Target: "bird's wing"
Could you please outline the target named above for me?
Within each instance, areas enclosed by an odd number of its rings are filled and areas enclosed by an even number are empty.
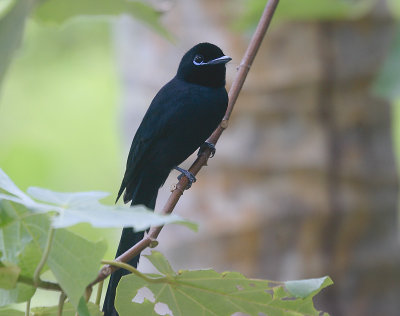
[[[161,89],[154,98],[141,123],[133,139],[127,161],[126,170],[116,200],[117,202],[125,189],[131,181],[134,181],[142,167],[143,163],[146,163],[146,155],[153,144],[159,140],[159,138],[168,133],[168,129],[175,125],[176,117],[180,113],[175,109],[180,106],[176,99],[176,95],[180,94],[177,90],[176,84],[173,79]]]

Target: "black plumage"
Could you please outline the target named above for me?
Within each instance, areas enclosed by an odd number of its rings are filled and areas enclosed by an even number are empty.
[[[205,142],[221,121],[227,108],[228,98],[225,88],[225,64],[232,59],[224,55],[221,49],[211,43],[200,43],[188,51],[181,60],[176,76],[159,91],[151,103],[133,139],[127,161],[126,169],[118,195],[117,201],[125,190],[123,199],[126,204],[131,200],[131,205],[142,204],[154,210],[158,189],[162,186],[172,169],[180,164]],[[117,315],[114,306],[115,290],[121,277],[129,272],[125,270],[118,270],[111,275],[103,309],[106,316],[112,316]],[[142,239],[144,232],[134,232],[130,227],[123,230],[116,256],[120,255]],[[137,267],[138,256],[128,263]]]

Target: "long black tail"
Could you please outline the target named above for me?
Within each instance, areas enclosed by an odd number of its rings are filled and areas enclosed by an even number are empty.
[[[103,307],[104,316],[119,316],[115,309],[114,302],[116,293],[116,289],[121,277],[129,273],[126,269],[120,269],[111,274]],[[144,236],[144,232],[134,232],[132,228],[124,228],[122,232],[120,241],[116,255],[117,257],[126,251],[141,240]],[[151,202],[143,203],[138,203],[132,202],[132,206],[139,204],[145,204],[149,208],[154,210],[157,195],[157,191],[150,201]],[[137,256],[127,263],[133,266],[137,267],[139,256]]]

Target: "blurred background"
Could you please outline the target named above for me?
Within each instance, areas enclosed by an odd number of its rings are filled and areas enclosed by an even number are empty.
[[[198,234],[176,225],[165,227],[160,236],[159,250],[165,254],[175,269],[206,268],[211,267],[218,271],[235,270],[249,277],[278,280],[331,276],[335,284],[318,296],[316,305],[332,315],[397,315],[400,308],[400,264],[398,212],[398,179],[397,166],[400,150],[400,112],[396,103],[400,96],[400,2],[392,0],[281,0],[273,23],[252,67],[231,119],[229,129],[221,136],[216,155],[200,173],[197,182],[180,200],[175,212],[200,224]],[[106,202],[112,203],[121,181],[131,140],[151,100],[160,87],[174,76],[181,57],[194,44],[204,41],[215,43],[234,59],[227,67],[228,89],[266,2],[261,0],[239,1],[184,0],[152,1],[156,14],[121,6],[109,13],[118,17],[110,19],[102,9],[85,11],[77,5],[75,13],[68,15],[58,0],[49,0],[43,4],[32,0],[5,0],[0,6],[0,76],[2,80],[0,99],[0,167],[22,188],[40,186],[59,191],[103,190],[112,193]],[[91,239],[107,238],[109,246],[107,257],[112,259],[120,236],[118,230],[95,230],[87,225],[78,225],[74,230]],[[173,172],[160,192],[156,209],[161,209],[178,174]],[[195,160],[193,156],[182,166],[187,167]],[[141,266],[146,271],[146,261],[142,259]],[[71,7],[80,2],[70,0]],[[19,46],[10,63],[13,50]]]

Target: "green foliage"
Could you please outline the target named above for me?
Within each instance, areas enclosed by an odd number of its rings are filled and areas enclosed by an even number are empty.
[[[3,78],[14,53],[21,41],[23,35],[24,25],[33,5],[34,1],[28,1],[4,0],[0,2],[0,85]]]
[[[82,296],[87,285],[96,278],[100,266],[100,262],[104,255],[106,248],[106,244],[104,240],[95,243],[91,242],[64,229],[58,229],[55,234],[53,243],[47,263],[59,283],[67,295],[73,306],[78,307],[81,303]]]
[[[0,166],[10,174],[24,190],[30,184],[65,191],[83,191],[89,188],[107,191],[116,190],[122,176],[122,165],[118,120],[118,95],[117,78],[110,39],[110,26],[104,22],[91,22],[80,20],[61,28],[43,28],[32,22],[28,23],[25,40],[21,51],[9,71],[0,96]],[[115,197],[106,200],[110,203],[114,201]]]
[[[15,288],[21,269],[17,266],[13,265],[9,266],[6,266],[0,267],[0,288],[7,289],[11,289]]]
[[[369,12],[376,4],[378,0],[303,0],[300,2],[297,0],[280,0],[273,21],[323,21],[346,20],[357,19]],[[393,100],[400,97],[400,26],[398,26],[398,31],[388,57],[375,82],[373,88],[374,92],[379,96]],[[246,5],[246,11],[238,27],[245,27],[253,24],[258,20],[261,13],[265,6],[265,1],[259,0],[250,0]],[[400,1],[396,0],[386,0],[388,6],[394,16],[400,17]]]
[[[299,280],[289,281],[284,282],[286,289],[295,297],[301,298],[305,298],[309,296],[317,294],[320,290],[332,284],[332,280],[328,277],[321,278],[303,280]]]
[[[400,23],[397,27],[397,30],[393,44],[388,56],[374,84],[373,88],[374,92],[378,95],[392,100],[396,99],[400,97]]]
[[[398,19],[400,16],[400,1],[396,0],[387,0],[388,4],[389,7],[394,16],[396,16]]]
[[[17,310],[9,309],[0,309],[0,316],[24,316],[25,314],[26,313]]]
[[[175,216],[161,217],[141,208],[139,213],[130,208],[112,207],[103,205],[98,201],[106,195],[102,192],[60,193],[38,188],[29,188],[27,194],[18,188],[0,168],[0,307],[6,307],[11,304],[29,300],[34,294],[37,287],[59,286],[67,296],[69,302],[65,306],[64,315],[72,315],[77,311],[81,316],[100,315],[98,307],[92,304],[87,304],[84,298],[85,289],[95,278],[106,249],[105,241],[90,241],[72,232],[65,227],[75,223],[88,222],[97,227],[118,225],[145,228],[164,224],[179,219]],[[175,315],[228,315],[239,311],[252,315],[262,312],[271,315],[320,315],[313,306],[312,297],[333,282],[328,278],[283,282],[277,282],[249,279],[236,272],[218,273],[212,270],[182,271],[175,273],[166,259],[158,252],[153,252],[148,258],[160,274],[145,275],[132,268],[136,273],[123,278],[117,290],[116,306],[121,316],[130,315],[134,311],[140,315],[154,314],[154,308],[157,303],[165,303]],[[145,287],[153,292],[155,299],[151,301],[146,299],[142,304],[132,301],[140,289]],[[57,315],[58,307],[33,308],[33,315]],[[58,284],[50,284],[40,280],[40,276],[49,269]],[[0,312],[9,315],[19,315],[18,311],[3,308]],[[110,214],[117,219],[110,218]]]
[[[25,302],[31,299],[31,298],[35,293],[36,289],[32,286],[25,284],[21,283],[17,283],[16,287],[13,289],[9,290],[0,288],[0,307],[5,307],[11,304]]]
[[[148,25],[159,34],[167,38],[171,39],[170,33],[160,24],[159,19],[160,13],[148,4],[139,1],[119,0],[71,0],[67,1],[61,0],[48,0],[44,1],[32,0],[28,1],[16,0],[2,0],[0,3],[0,83],[14,53],[22,38],[26,19],[28,18],[33,8],[35,7],[35,17],[40,20],[46,22],[62,23],[73,17],[80,16],[115,16],[123,14],[128,14]]]
[[[51,271],[58,283],[66,294],[73,307],[82,315],[89,315],[83,295],[86,287],[95,278],[106,249],[105,241],[90,241],[64,228],[79,222],[88,222],[97,227],[124,226],[132,226],[138,229],[145,229],[151,226],[161,225],[174,221],[182,221],[178,216],[160,216],[141,207],[136,211],[132,208],[126,207],[113,207],[100,204],[98,200],[106,195],[102,192],[60,193],[38,188],[29,188],[29,195],[20,190],[0,168],[0,306],[5,306],[10,304],[29,300],[35,292],[35,272],[42,258],[46,258],[46,266],[37,272],[41,274],[47,270]],[[43,201],[38,203],[35,199]]]
[[[241,312],[251,315],[257,315],[264,313],[270,316],[281,315],[321,315],[313,306],[312,297],[325,287],[333,283],[328,277],[316,279],[287,282],[282,283],[264,280],[248,279],[236,272],[230,272],[218,273],[212,270],[182,271],[175,273],[165,258],[158,252],[153,252],[147,257],[161,274],[149,274],[144,278],[136,274],[131,274],[123,277],[117,290],[116,305],[117,310],[121,316],[131,315],[133,310],[139,315],[155,315],[154,309],[156,304],[162,303],[166,304],[174,316],[183,315],[230,315],[236,312]],[[153,295],[152,299],[145,298],[142,303],[137,302],[138,291],[144,288],[149,289]]]
[[[53,306],[49,307],[42,307],[32,308],[33,315],[31,316],[57,316],[58,314],[58,306]],[[64,304],[62,316],[75,316],[76,312],[73,306],[68,302]],[[87,305],[90,316],[102,316],[103,314],[99,309],[97,305],[94,304],[89,302]],[[0,316],[2,316],[1,314],[0,312]]]
[[[274,16],[274,21],[291,20],[299,21],[306,20],[326,20],[353,19],[359,17],[369,11],[376,2],[376,0],[361,0],[356,1],[346,0],[280,0]],[[242,26],[251,25],[258,21],[259,17],[265,6],[265,1],[261,0],[251,0],[246,3],[246,10],[241,23]]]
[[[0,18],[1,18],[7,14],[14,6],[17,0],[4,0],[0,2]]]
[[[101,192],[88,192],[66,193],[54,192],[50,190],[34,187],[30,187],[28,190],[29,195],[22,192],[0,168],[0,199],[11,202],[9,207],[4,206],[4,210],[0,218],[5,222],[9,222],[20,218],[13,213],[14,208],[10,207],[15,203],[19,204],[19,207],[24,207],[32,213],[33,218],[35,214],[48,213],[51,219],[53,228],[59,228],[68,227],[80,223],[90,223],[92,226],[101,228],[108,227],[133,227],[136,231],[141,231],[153,226],[159,226],[170,223],[181,223],[195,230],[197,225],[183,221],[179,216],[173,214],[166,216],[155,213],[142,206],[129,207],[125,206],[108,206],[100,203],[99,199],[104,198],[109,193]],[[18,247],[15,243],[15,236],[10,246]],[[42,201],[37,202],[31,198]],[[1,193],[1,190],[9,193]]]
[[[159,19],[160,14],[149,5],[141,1],[119,0],[71,0],[67,1],[61,0],[47,0],[35,10],[35,17],[45,22],[62,23],[71,18],[78,16],[115,16],[123,14],[128,14],[150,26],[153,30],[166,37],[170,37],[170,35],[164,27],[160,24]]]

